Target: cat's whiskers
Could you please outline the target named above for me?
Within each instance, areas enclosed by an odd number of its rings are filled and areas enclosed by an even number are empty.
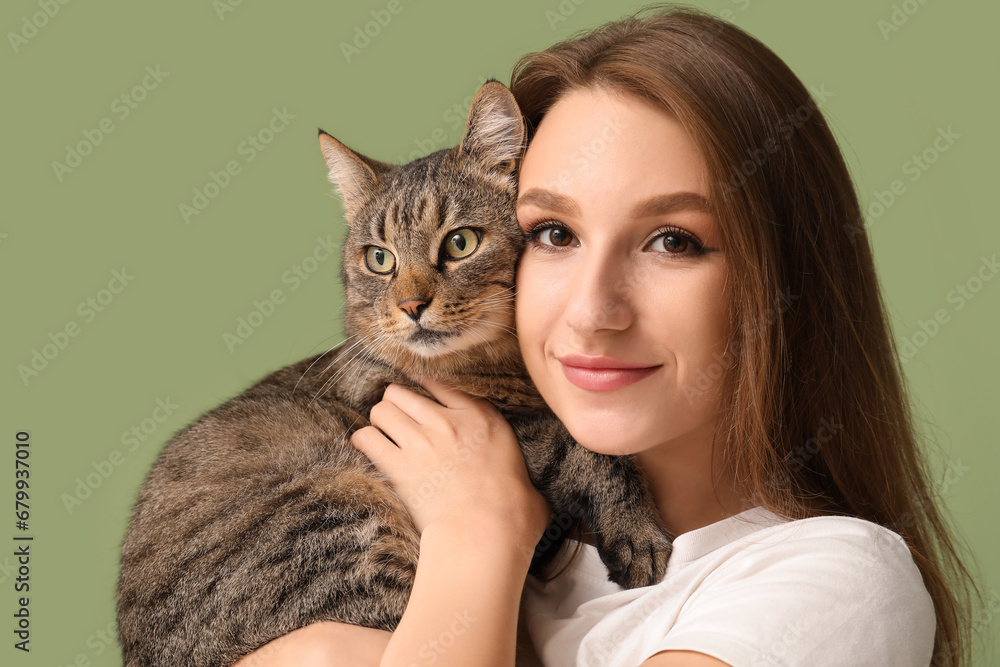
[[[358,381],[361,372],[364,368],[368,367],[368,375],[366,375],[366,379],[373,369],[375,365],[366,362],[372,361],[374,357],[369,355],[371,349],[366,349],[359,353],[365,355],[357,363],[353,363],[350,369],[354,374],[351,380],[346,384],[351,387],[350,400],[353,404],[356,400],[356,391],[361,385]],[[386,337],[384,333],[376,339],[376,343],[380,343],[382,339]]]
[[[358,382],[357,377],[360,373],[362,366],[359,364],[355,379],[350,383],[352,388],[351,399],[352,402],[356,401],[355,393],[357,388],[361,386],[367,386],[367,380],[374,368],[374,364],[368,367],[368,372],[363,383]],[[378,338],[376,342],[380,343],[387,339],[394,343],[393,348],[394,353],[400,344],[398,337],[383,332]],[[388,350],[384,348],[379,350],[380,356],[385,357]],[[392,367],[396,368],[395,357],[394,355]]]
[[[330,370],[337,362],[337,361],[343,357],[346,351],[339,354],[331,360],[324,370],[320,374],[320,378],[324,374],[330,371]],[[351,349],[357,345],[357,343],[348,348]]]
[[[495,355],[496,353],[492,345],[491,341],[485,338],[485,336],[474,328],[470,327],[466,333],[475,338],[479,339],[484,347],[488,349],[491,354]]]
[[[317,394],[313,397],[312,402],[326,393],[328,386],[332,386],[340,377],[346,373],[360,356],[365,354],[366,350],[364,344],[370,341],[368,334],[371,331],[377,328],[373,326],[357,335],[366,334],[336,358],[342,359],[348,352],[356,347],[361,346],[359,350],[338,369],[328,380],[324,382]],[[383,331],[375,340],[386,335]]]
[[[361,338],[353,343],[348,347],[341,351],[340,356],[346,355],[347,354],[356,347],[365,343],[367,338]],[[357,337],[361,333],[355,335],[351,337]]]
[[[346,336],[335,345],[327,349],[324,353],[325,354],[334,349],[342,345],[355,336],[353,335],[351,336]],[[313,346],[312,351],[313,351],[319,346],[326,341],[332,338],[340,336],[342,334],[332,334],[326,337]]]
[[[329,378],[322,385],[318,394],[313,400],[326,393],[327,386],[333,384],[346,370],[357,357],[363,353],[364,348],[361,348],[348,360]],[[364,341],[359,341],[339,355],[337,359],[342,359],[355,347],[364,343]]]
[[[464,352],[463,348],[458,350],[455,350],[450,353],[462,359],[466,364],[472,365],[473,361],[467,355],[462,352]],[[461,331],[461,325],[458,330]]]
[[[344,344],[352,338],[356,337],[357,334],[349,336],[317,357],[300,376],[292,390],[292,394],[294,394],[300,382],[308,373],[323,357]],[[329,364],[324,372],[330,368]],[[335,360],[330,363],[334,363]]]
[[[507,304],[489,304],[485,305],[480,303],[472,317],[468,322],[487,322],[496,325],[502,325],[507,327],[513,332],[513,328],[505,322],[512,321],[512,308]],[[490,316],[498,313],[502,316],[502,321]]]
[[[517,338],[517,333],[515,328],[509,325],[482,318],[478,318],[472,321],[477,324],[492,326],[500,329],[508,333]]]
[[[506,304],[477,304],[472,313],[469,313],[468,317],[471,318],[482,315],[488,315],[494,319],[514,321],[514,309]]]
[[[482,307],[482,310],[490,312],[506,312],[513,313],[513,305],[506,300],[502,301],[490,302],[484,301],[476,304],[477,307]]]
[[[394,368],[399,368],[399,359],[406,351],[401,340],[397,336],[393,349],[393,354],[391,366]]]
[[[489,296],[483,298],[492,298],[496,296],[500,296],[509,291],[516,294],[516,287],[512,285],[504,287],[500,287]]]
[[[494,307],[500,307],[513,310],[514,305],[512,301],[509,297],[504,297],[506,298],[488,299],[482,300],[476,305]]]
[[[490,295],[480,299],[478,302],[479,305],[494,305],[501,304],[512,308],[514,304],[514,297],[516,296],[516,292],[511,288],[503,288],[503,289]]]
[[[365,343],[368,339],[369,334],[373,331],[377,330],[377,327],[373,325],[366,328],[353,335],[348,337],[345,341],[354,338],[358,338],[358,340],[345,349],[341,351],[337,358],[341,358],[356,347]],[[337,363],[335,358],[325,370],[329,370],[333,363]]]
[[[371,361],[369,355],[370,350],[367,348],[362,348],[350,361],[347,365],[341,369],[344,372],[339,375],[346,379],[349,373],[353,373],[353,380],[349,382],[341,383],[343,385],[350,386],[351,390],[350,395],[350,402],[354,403],[356,399],[355,393],[358,387],[357,379],[362,369],[368,366],[370,371],[370,365],[365,362]],[[376,338],[376,342],[384,335],[384,333]],[[354,363],[360,354],[361,359]]]

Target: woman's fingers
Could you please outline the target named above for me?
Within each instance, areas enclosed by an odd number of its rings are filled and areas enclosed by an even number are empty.
[[[399,453],[399,448],[377,428],[373,426],[366,426],[356,431],[350,438],[351,444],[369,459],[378,469],[391,476],[393,469],[393,455]]]
[[[427,376],[414,376],[413,379],[429,391],[434,398],[441,404],[449,408],[461,409],[470,407],[474,405],[480,400],[460,390],[456,389],[450,385]]]
[[[370,426],[359,429],[351,437],[351,444],[368,457],[373,464],[392,479],[398,477],[400,460],[405,467],[409,458],[401,452],[401,446],[406,446],[410,453],[415,453],[415,446],[427,442],[428,433],[423,424],[433,420],[434,411],[445,410],[440,404],[431,399],[396,384],[390,384],[383,395],[383,399],[372,408],[369,415]]]
[[[385,398],[371,409],[369,417],[370,423],[384,434],[398,446],[405,442],[410,432],[414,431],[421,423],[411,411],[405,410],[396,403]]]
[[[488,401],[473,397],[442,382],[427,378],[418,378],[433,398],[392,383],[370,413],[371,426],[360,429],[352,436],[352,444],[382,472],[406,505],[418,531],[436,522],[466,524],[471,516],[491,518],[502,525],[525,521],[526,508],[534,507],[540,497],[531,485],[513,429]]]
[[[382,403],[391,403],[402,411],[417,424],[426,424],[430,415],[443,406],[432,399],[422,395],[399,384],[391,383],[387,387],[383,394]]]
[[[431,398],[394,383],[388,385],[383,395],[383,403],[387,402],[396,406],[412,419],[416,424],[426,425],[447,414],[449,410],[491,407],[485,400],[474,397],[441,381],[423,376],[415,376],[414,380],[420,384],[431,394]]]
[[[420,425],[410,414],[394,402],[384,398],[371,409],[369,418],[371,425],[360,429],[353,434],[351,440],[352,444],[363,453],[382,471],[392,476],[394,457],[399,454],[400,446],[406,443],[413,447],[424,435]],[[400,387],[399,389],[426,401],[430,404],[440,407],[432,401]]]

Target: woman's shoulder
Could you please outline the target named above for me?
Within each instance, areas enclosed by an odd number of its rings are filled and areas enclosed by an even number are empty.
[[[688,604],[720,617],[736,614],[753,615],[760,613],[772,616],[780,608],[783,616],[803,618],[820,610],[831,621],[838,619],[845,631],[852,626],[860,635],[871,632],[864,625],[872,619],[891,616],[904,625],[933,633],[936,624],[933,603],[906,541],[890,528],[860,518],[845,516],[825,516],[788,520],[760,507],[675,539],[675,551],[668,565],[666,585],[686,587],[691,591]]]
[[[843,664],[845,656],[870,664],[901,665],[928,664],[936,623],[933,604],[905,541],[891,529],[857,518],[832,515],[789,521],[760,507],[676,537],[665,579],[657,585],[625,591],[608,581],[595,547],[586,547],[575,565],[546,586],[530,586],[528,610],[534,639],[538,645],[570,635],[595,648],[619,641],[641,659],[663,650],[697,650],[734,664]]]
[[[693,598],[703,597],[703,610],[716,614],[740,614],[769,613],[782,609],[784,618],[812,619],[818,627],[823,619],[840,627],[843,639],[863,637],[873,645],[878,644],[874,635],[895,634],[901,636],[928,633],[933,637],[936,622],[933,603],[909,548],[901,536],[885,526],[859,518],[846,516],[822,516],[788,521],[767,512],[772,521],[731,542],[691,564],[704,578],[700,592],[695,592]]]
[[[800,566],[815,574],[830,570],[853,574],[845,582],[864,579],[866,585],[873,583],[873,578],[884,580],[887,585],[897,586],[902,582],[912,584],[918,593],[924,592],[922,578],[904,539],[890,528],[857,517],[834,515],[791,520],[781,517],[762,507],[757,507],[726,519],[678,536],[668,566],[668,575],[681,575],[684,569],[719,571],[719,577],[736,568],[739,573],[747,573],[746,562],[755,563],[753,571],[767,570],[776,576]],[[594,546],[584,543],[583,548],[590,555],[589,564],[593,566],[600,561]]]
[[[884,546],[908,552],[905,542],[901,536],[886,526],[853,516],[834,515],[818,516],[793,520],[784,519],[758,507],[758,511],[774,518],[772,522],[760,530],[761,535],[776,542],[783,539],[798,540],[829,539],[837,542]]]
[[[933,603],[904,538],[885,526],[854,517],[826,516],[795,520],[782,520],[750,532],[689,564],[690,573],[676,572],[682,578],[697,582],[661,647],[674,649],[704,645],[724,636],[751,647],[769,659],[787,651],[787,655],[796,657],[787,664],[827,664],[821,655],[878,657],[872,664],[926,664],[932,649],[936,621]],[[900,654],[898,642],[907,641],[909,648]]]
[[[802,567],[817,575],[838,573],[844,575],[844,585],[853,581],[866,586],[878,583],[895,586],[908,583],[919,592],[925,592],[920,572],[904,539],[890,528],[861,518],[846,516],[820,516],[788,521],[760,507],[750,514],[757,520],[735,538],[720,545],[719,569],[725,569],[725,561],[754,561],[758,568],[774,567],[778,576],[782,571]],[[707,557],[711,561],[711,552],[693,554],[698,558]]]
[[[820,516],[794,520],[783,520],[751,533],[732,546],[753,556],[778,560],[808,556],[814,559],[813,569],[821,562],[853,564],[868,570],[882,570],[888,573],[908,572],[919,580],[920,576],[910,550],[904,539],[890,528],[861,518],[846,516]]]
[[[806,604],[814,603],[815,595],[830,596],[842,601],[882,599],[887,604],[905,604],[917,614],[933,617],[933,607],[921,574],[904,539],[890,528],[857,517],[841,516],[822,516],[793,520],[781,517],[759,506],[724,520],[677,536],[668,564],[666,579],[658,586],[676,590],[691,586],[694,597],[728,596],[731,588],[759,590],[757,601],[784,599],[787,603],[796,598]],[[548,589],[556,594],[563,587],[574,590],[582,599],[602,597],[622,590],[607,580],[607,574],[595,546],[568,541],[583,550]]]

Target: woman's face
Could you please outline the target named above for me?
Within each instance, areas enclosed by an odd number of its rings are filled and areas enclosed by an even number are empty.
[[[521,348],[528,370],[545,400],[579,443],[596,452],[619,455],[637,453],[662,445],[700,444],[711,440],[719,407],[719,389],[726,364],[727,306],[722,296],[726,269],[718,224],[705,206],[709,193],[708,171],[700,152],[673,116],[637,98],[592,88],[568,91],[549,109],[528,148],[520,170],[517,214],[522,230],[533,231],[517,274],[516,322]]]

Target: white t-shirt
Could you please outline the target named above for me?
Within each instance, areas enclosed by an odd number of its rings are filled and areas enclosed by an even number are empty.
[[[594,546],[585,544],[569,569],[545,585],[529,576],[523,594],[523,614],[532,642],[545,667],[637,667],[650,656],[667,649],[700,651],[737,667],[859,665],[926,667],[930,663],[935,632],[934,606],[908,549],[898,534],[871,522],[849,517],[819,517],[789,522],[759,507],[676,537],[663,582],[627,591],[610,581]],[[571,549],[564,549],[555,563],[558,567]]]

